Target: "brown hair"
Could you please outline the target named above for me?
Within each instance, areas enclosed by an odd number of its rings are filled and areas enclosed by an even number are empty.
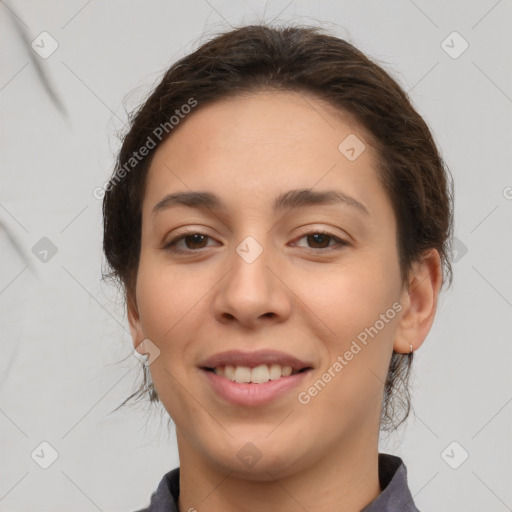
[[[348,112],[370,136],[379,156],[379,176],[392,204],[397,221],[398,252],[402,277],[405,282],[412,263],[420,258],[425,249],[435,248],[440,253],[443,269],[443,283],[453,280],[449,257],[452,229],[452,182],[427,125],[413,107],[407,95],[390,75],[347,41],[324,33],[319,28],[302,26],[280,27],[253,25],[235,29],[217,36],[171,66],[145,102],[130,117],[129,129],[124,137],[113,175],[105,190],[103,205],[104,229],[103,249],[110,269],[104,277],[116,279],[122,286],[126,300],[135,304],[135,289],[141,241],[141,204],[144,196],[145,180],[152,158],[158,146],[172,134],[173,124],[169,119],[192,99],[200,108],[209,102],[259,90],[277,90],[302,92],[312,94],[341,112]],[[380,429],[394,430],[408,417],[410,410],[410,396],[408,385],[413,355],[393,352],[385,385]],[[151,403],[159,400],[147,367],[143,364],[143,384],[121,406],[134,397],[140,398],[147,394]],[[154,145],[149,154],[130,170],[126,165],[137,151],[151,139]]]

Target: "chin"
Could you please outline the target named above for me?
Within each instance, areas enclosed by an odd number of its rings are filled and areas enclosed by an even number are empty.
[[[284,441],[276,438],[273,443],[268,439],[262,438],[251,441],[246,437],[239,441],[235,438],[219,452],[214,449],[209,453],[213,462],[233,477],[253,481],[270,481],[289,476],[305,468],[309,465],[307,461],[307,452],[303,443],[301,443],[301,450],[299,454],[296,444]]]

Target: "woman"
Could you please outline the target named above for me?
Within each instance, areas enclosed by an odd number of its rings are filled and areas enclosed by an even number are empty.
[[[399,457],[378,452],[379,430],[392,430],[405,420],[410,410],[407,383],[413,357],[433,325],[440,288],[451,279],[449,245],[452,229],[452,198],[447,172],[429,130],[395,80],[346,41],[307,27],[247,26],[218,36],[172,66],[132,119],[104,198],[104,249],[111,273],[123,285],[134,348],[147,356],[142,394],[163,404],[176,426],[180,466],[165,474],[145,511],[336,511],[341,512],[418,511],[408,488],[405,465]]]

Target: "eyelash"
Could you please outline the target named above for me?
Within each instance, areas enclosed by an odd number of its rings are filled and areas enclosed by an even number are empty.
[[[177,243],[186,238],[195,235],[201,235],[211,239],[210,235],[196,231],[192,231],[181,234],[172,239],[166,244],[163,246],[163,250],[180,254],[189,254],[195,252],[197,253],[206,248],[202,248],[197,250],[189,249],[185,250],[176,248]],[[325,252],[333,250],[338,250],[350,244],[329,232],[321,230],[315,230],[303,234],[298,240],[314,234],[322,234],[332,239],[337,242],[338,246],[337,248],[330,247],[318,249],[316,248],[306,248],[317,253],[317,251]]]

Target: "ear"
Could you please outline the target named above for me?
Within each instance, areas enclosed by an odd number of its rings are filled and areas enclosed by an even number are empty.
[[[133,293],[128,293],[126,304],[127,304],[127,311],[128,321],[130,326],[130,330],[134,347],[135,348],[140,345],[145,338],[143,332],[141,324],[138,310],[135,297]]]
[[[430,330],[436,313],[438,297],[442,283],[442,270],[440,257],[438,251],[434,249],[426,251],[420,261],[414,263],[409,275],[407,288],[402,292],[401,301],[403,310],[398,327],[393,347],[396,353],[409,353],[411,344],[415,351],[421,346]]]

